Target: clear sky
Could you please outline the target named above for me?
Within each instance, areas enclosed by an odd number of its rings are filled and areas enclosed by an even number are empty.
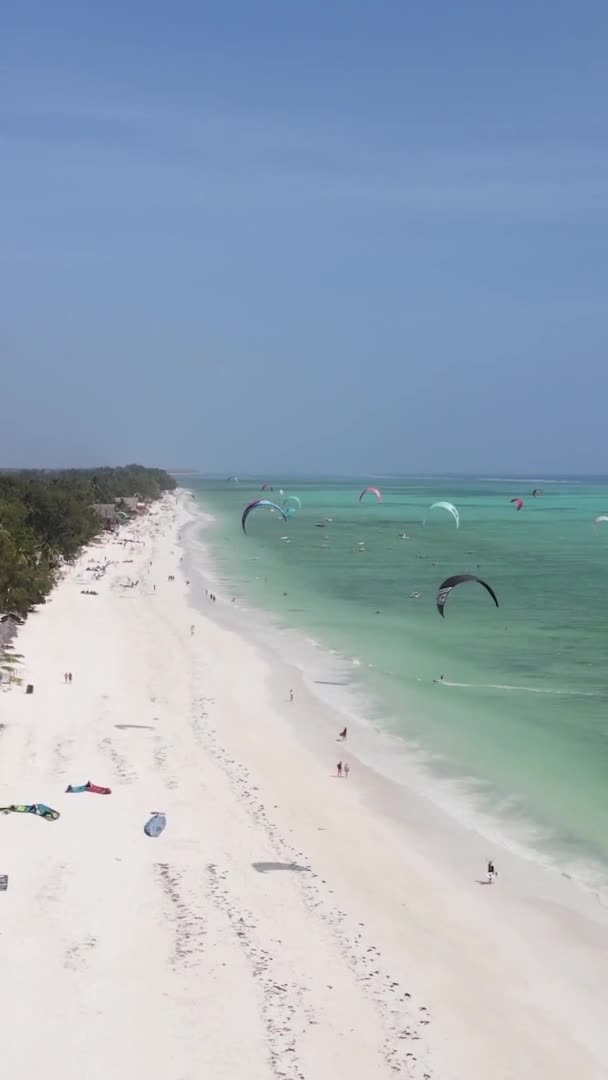
[[[605,472],[608,387],[608,7],[605,2],[422,0],[193,0],[84,3],[80,0],[6,0],[0,18],[0,454],[1,465],[74,465],[131,461],[230,473],[441,471]]]

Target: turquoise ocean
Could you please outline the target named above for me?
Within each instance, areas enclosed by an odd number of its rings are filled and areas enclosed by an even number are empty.
[[[502,824],[505,837],[526,838],[527,854],[549,862],[607,901],[608,872],[608,523],[594,525],[595,516],[608,512],[608,481],[578,480],[362,477],[348,480],[278,477],[234,481],[191,478],[183,481],[216,519],[203,536],[225,588],[272,617],[278,631],[289,628],[343,661],[343,671],[366,716],[423,755],[430,776],[470,791],[472,808],[489,813]],[[443,620],[436,611],[435,592],[443,578],[461,572],[478,574],[495,588],[500,607],[477,584],[466,584],[451,593]],[[260,509],[249,516],[247,537],[240,527],[241,510],[251,499],[267,497],[281,504],[288,495],[298,495],[303,507],[285,524],[277,514]],[[454,503],[460,512],[460,529],[448,512],[427,508],[441,499]],[[381,503],[370,493],[359,503],[361,489],[375,484],[384,494]],[[509,500],[518,496],[525,501],[521,512]],[[270,483],[274,491],[261,493],[262,481]]]

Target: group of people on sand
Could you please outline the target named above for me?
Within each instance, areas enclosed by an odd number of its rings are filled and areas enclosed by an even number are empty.
[[[64,683],[68,684],[72,684],[73,678],[72,672],[65,672],[64,675]]]
[[[498,874],[493,860],[489,859],[487,863],[487,883],[491,885],[497,879]],[[350,772],[350,763],[339,760],[337,764],[337,777],[348,779]],[[342,741],[346,741],[348,733],[346,725],[338,734],[338,740]],[[294,689],[289,689],[289,700],[292,704],[294,700]],[[443,675],[440,677],[443,679]]]
[[[339,778],[343,777],[348,779],[350,771],[350,767],[347,761],[343,763],[341,759],[337,764],[337,775]],[[348,732],[346,726],[338,733],[338,739],[342,741],[346,741]]]
[[[341,760],[337,763],[337,776],[340,778],[348,778],[350,773],[350,766],[347,761],[346,763]],[[338,741],[346,741],[348,732],[346,725],[338,734]],[[289,689],[289,700],[292,704],[294,700],[294,689]]]
[[[209,600],[215,603],[216,602],[216,598],[215,594],[210,593],[207,589],[206,591],[206,595]]]

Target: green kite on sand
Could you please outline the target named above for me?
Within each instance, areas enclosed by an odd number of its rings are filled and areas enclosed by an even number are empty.
[[[36,803],[34,804],[15,804],[5,807],[0,807],[0,812],[7,814],[14,813],[33,814],[45,818],[46,820],[53,821],[57,820],[60,816],[59,812],[42,803]]]

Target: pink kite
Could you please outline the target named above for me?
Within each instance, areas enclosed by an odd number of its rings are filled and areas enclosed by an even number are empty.
[[[520,498],[513,498],[509,501],[516,504],[516,510],[519,511],[523,508],[524,504],[524,501]]]
[[[375,487],[365,487],[362,491],[359,497],[359,502],[361,502],[364,496],[368,493],[374,494],[376,497],[378,502],[382,501],[383,497],[381,492]]]

